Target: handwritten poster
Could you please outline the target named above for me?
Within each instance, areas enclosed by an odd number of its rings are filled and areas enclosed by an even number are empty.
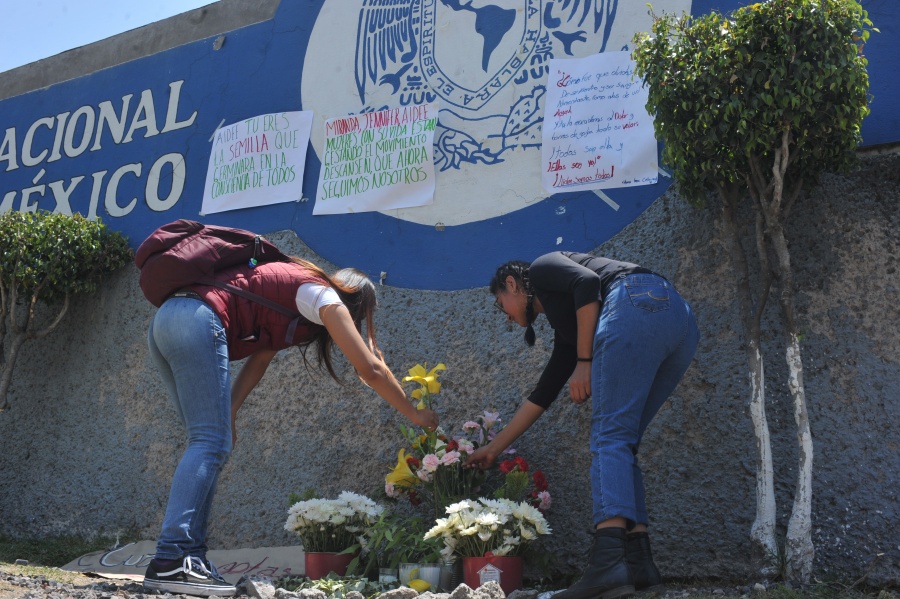
[[[200,214],[206,214],[299,200],[302,195],[302,180],[313,115],[313,111],[293,111],[255,116],[218,129],[214,135]]]
[[[409,106],[331,119],[325,122],[325,135],[314,215],[375,211],[428,205],[433,202],[435,187],[433,141],[438,114],[437,104]]]
[[[556,59],[550,61],[543,128],[542,163],[542,186],[549,193],[655,184],[658,176],[657,149],[652,117],[646,111],[648,92],[634,73],[634,64],[627,51],[601,53],[578,59]]]

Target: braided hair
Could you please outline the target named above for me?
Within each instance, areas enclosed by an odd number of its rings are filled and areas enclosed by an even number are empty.
[[[536,337],[532,324],[535,319],[533,304],[534,293],[529,276],[529,262],[514,260],[501,265],[497,270],[490,282],[489,289],[491,294],[496,296],[501,291],[506,290],[506,276],[512,276],[526,293],[526,309],[525,313],[527,324],[524,339],[528,346],[534,346]]]

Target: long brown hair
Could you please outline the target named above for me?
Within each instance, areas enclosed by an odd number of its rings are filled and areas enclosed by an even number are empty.
[[[377,345],[375,333],[374,312],[377,307],[377,300],[375,286],[365,273],[355,268],[342,268],[330,276],[318,266],[299,257],[291,256],[291,260],[324,280],[338,295],[349,312],[356,327],[361,332],[362,320],[366,321],[366,331],[365,336],[369,349],[380,359],[384,359]],[[320,368],[323,364],[331,376],[339,383],[343,383],[334,370],[331,356],[333,341],[326,328],[322,327],[313,339],[300,345],[304,361],[309,366],[305,350],[311,345],[315,343],[316,355]]]

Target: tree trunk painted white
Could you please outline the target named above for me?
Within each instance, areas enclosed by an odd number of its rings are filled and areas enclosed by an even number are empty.
[[[735,278],[740,317],[749,372],[751,392],[749,409],[754,428],[757,450],[756,479],[756,516],[750,531],[752,547],[751,560],[760,575],[769,577],[779,574],[778,561],[779,550],[775,532],[776,510],[774,491],[774,467],[765,406],[765,382],[764,363],[760,347],[760,319],[768,296],[770,279],[765,260],[765,241],[764,230],[758,214],[756,221],[756,244],[762,266],[760,279],[756,295],[751,289],[749,265],[736,215],[736,210],[739,193],[736,189],[723,188],[718,189],[722,200],[724,221]]]
[[[788,526],[785,547],[787,575],[789,579],[808,583],[811,577],[814,554],[814,547],[811,536],[811,507],[812,493],[813,447],[803,383],[803,369],[798,335],[791,333],[786,355],[789,372],[789,388],[794,401],[794,409],[799,449],[797,487],[795,493],[793,507]]]
[[[748,343],[748,360],[751,366],[750,377],[751,394],[750,405],[750,413],[753,424],[757,447],[756,491],[756,516],[751,528],[751,539],[760,553],[765,563],[761,571],[764,576],[778,575],[778,548],[775,531],[776,517],[776,505],[774,491],[774,472],[769,429],[767,421],[765,405],[765,381],[764,364],[761,353],[755,341]]]

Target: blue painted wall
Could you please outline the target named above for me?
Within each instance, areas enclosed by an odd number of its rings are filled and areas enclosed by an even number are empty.
[[[339,266],[354,265],[394,286],[441,290],[485,286],[496,265],[511,258],[529,259],[554,249],[591,250],[621,231],[666,190],[671,180],[662,175],[657,185],[607,191],[605,200],[590,192],[541,196],[538,191],[513,208],[501,207],[498,189],[522,196],[517,186],[539,169],[540,148],[525,126],[514,132],[514,111],[540,99],[548,59],[615,49],[626,36],[615,28],[634,10],[618,0],[586,1],[587,13],[575,13],[549,0],[523,0],[518,18],[486,1],[459,4],[456,0],[411,0],[390,17],[390,25],[358,37],[360,22],[383,8],[384,0],[366,0],[351,19],[340,19],[323,0],[283,0],[274,19],[228,33],[220,49],[207,39],[0,102],[0,210],[57,210],[95,216],[128,236],[135,247],[155,227],[181,217],[264,232],[291,229],[317,253]],[[354,98],[356,112],[436,99],[442,108],[441,131],[436,135],[437,185],[440,202],[431,220],[383,213],[311,216],[320,164],[314,146],[308,154],[301,201],[203,216],[199,214],[212,135],[219,126],[259,114],[302,109],[326,111],[332,86],[336,106]],[[863,2],[879,30],[865,50],[870,61],[872,113],[862,128],[866,146],[898,142],[900,130],[897,113],[898,15],[885,0]],[[425,72],[440,49],[455,41],[429,39],[428,11],[440,9],[445,16],[468,11],[471,38],[483,44],[466,62],[442,66],[446,82]],[[321,45],[330,32],[314,32],[319,19],[327,19],[336,36],[357,40],[351,60],[344,61],[345,44]],[[476,95],[486,107],[473,110],[455,77],[483,82]],[[696,0],[693,13],[736,7],[739,3]],[[508,34],[523,40],[508,57],[501,55]],[[379,45],[367,48],[366,42],[377,37]],[[336,55],[340,60],[323,70]]]

